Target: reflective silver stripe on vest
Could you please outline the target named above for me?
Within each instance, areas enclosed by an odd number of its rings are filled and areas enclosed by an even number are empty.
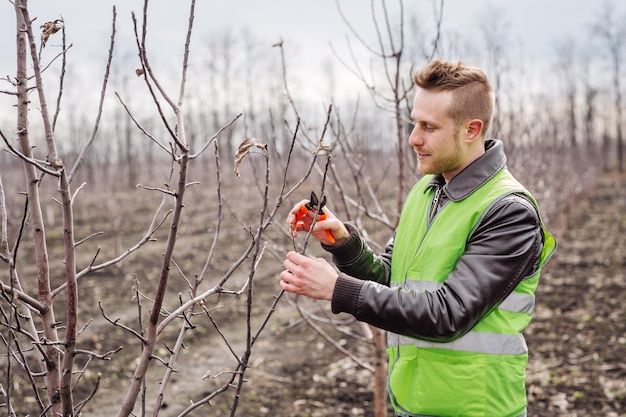
[[[525,294],[513,292],[497,307],[502,310],[518,313],[534,314],[535,298],[534,294]],[[428,291],[431,292],[435,292],[443,286],[443,283],[438,282],[414,280],[408,280],[404,283],[391,282],[390,287],[398,287],[409,290],[415,291],[419,293]]]
[[[514,312],[524,313],[532,315],[534,313],[535,299],[534,294],[525,294],[513,292],[500,304],[498,308],[502,310]]]
[[[412,280],[408,279],[403,283],[395,282],[391,282],[390,285],[392,288],[397,287],[418,292],[418,293],[427,291],[434,292],[441,288],[443,285],[443,283],[430,281],[418,280]]]
[[[414,345],[419,348],[434,348],[477,353],[503,355],[516,355],[528,353],[528,349],[525,340],[521,334],[503,334],[479,332],[469,332],[460,338],[452,342],[442,343],[438,343],[415,339],[399,335],[392,333],[388,333],[388,342],[390,346]]]
[[[490,354],[523,354],[528,352],[526,342],[521,334],[505,334],[478,332],[471,331],[462,337],[452,342],[438,343],[421,340],[399,335],[392,333],[388,333],[388,346],[413,345],[420,348],[437,348],[460,351]],[[512,292],[499,306],[498,309],[519,313],[533,314],[536,298],[532,295]],[[408,280],[404,283],[391,283],[391,287],[398,287],[419,292],[429,291],[434,292],[443,286],[443,283],[428,281]]]

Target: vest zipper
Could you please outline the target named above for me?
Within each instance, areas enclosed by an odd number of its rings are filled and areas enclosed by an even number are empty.
[[[431,225],[432,221],[436,214],[442,190],[442,186],[435,186],[436,188],[435,194],[431,203],[430,211],[428,215],[428,222],[425,233],[422,236],[414,251],[411,262],[414,260],[418,253]],[[406,271],[405,272],[403,282],[403,288],[407,280]]]
[[[432,221],[438,209],[439,202],[442,190],[442,186],[437,186],[436,189],[434,197],[432,201],[429,217],[429,224],[433,222]]]
[[[430,211],[428,215],[428,223],[425,234],[423,235],[414,252],[412,259],[416,257],[419,250],[423,242],[435,216],[437,212],[440,198],[442,190],[442,186],[436,186],[435,194],[431,203]],[[405,272],[404,281],[402,282],[406,283],[407,278]]]

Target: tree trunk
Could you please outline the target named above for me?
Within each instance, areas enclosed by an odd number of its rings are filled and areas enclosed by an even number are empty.
[[[51,294],[50,283],[48,250],[45,235],[45,230],[39,194],[39,179],[34,165],[24,162],[24,167],[27,184],[28,205],[30,213],[30,223],[32,227],[37,268],[38,296],[39,302],[47,308],[41,312],[43,335],[44,340],[54,342],[58,340]],[[29,140],[28,119],[28,111],[30,99],[28,95],[27,54],[27,26],[31,22],[26,20],[27,12],[27,0],[15,0],[17,36],[17,72],[16,76],[17,84],[17,132],[21,152],[28,158],[32,158],[32,147]],[[42,347],[45,354],[44,360],[46,367],[45,382],[48,398],[50,402],[50,411],[52,415],[61,414],[60,379],[60,355],[56,346],[49,343]]]
[[[386,344],[386,331],[372,327],[372,330],[374,338],[375,382],[374,393],[374,417],[387,417],[387,407],[388,401],[386,385],[387,375]]]

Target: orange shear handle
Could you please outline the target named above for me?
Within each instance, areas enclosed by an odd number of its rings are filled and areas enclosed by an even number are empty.
[[[304,203],[296,214],[296,224],[300,221],[307,215],[314,217],[316,212],[315,210],[310,210]],[[327,240],[331,243],[335,243],[335,239],[330,231],[326,229],[325,232]],[[317,220],[326,220],[327,218],[326,214],[322,212],[320,214],[318,211]]]

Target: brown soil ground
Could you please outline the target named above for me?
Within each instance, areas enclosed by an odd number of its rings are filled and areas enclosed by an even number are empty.
[[[613,417],[626,416],[626,307],[623,301],[626,295],[626,176],[606,175],[577,207],[567,226],[556,232],[559,248],[545,271],[538,291],[535,317],[526,334],[530,352],[528,375],[529,416],[596,416]],[[254,348],[236,416],[317,417],[373,416],[372,374],[354,364],[302,321],[296,310],[293,297],[284,296]],[[90,301],[83,304],[82,314],[91,309],[94,320],[81,336],[79,348],[104,352],[123,344],[125,349],[112,356],[112,361],[93,361],[80,382],[87,388],[77,391],[76,400],[83,399],[99,372],[102,376],[98,392],[83,410],[83,416],[106,417],[116,415],[132,374],[140,346],[138,340],[104,320],[97,305],[102,300],[104,310],[130,327],[137,328],[137,312],[132,290],[135,276],[141,282],[140,290],[148,295],[159,265],[151,265],[146,258],[136,257],[81,283],[81,299]],[[186,338],[188,349],[182,350],[160,417],[176,416],[186,406],[211,392],[223,382],[235,361],[226,344],[206,318]],[[224,296],[219,299],[211,298],[207,306],[234,350],[240,355],[245,337],[245,296]],[[281,269],[279,259],[274,259],[255,276],[256,306],[252,325],[256,329],[278,291],[277,274]],[[234,390],[230,390],[188,415],[195,416],[229,416]],[[24,411],[32,406],[27,384],[15,370],[12,400]],[[148,399],[145,414],[150,415],[164,366],[154,366],[147,380]],[[343,346],[367,358],[368,344],[333,332]],[[328,311],[327,303],[312,303],[300,300],[301,306],[324,318]],[[244,230],[232,228],[224,238],[228,242],[245,241],[249,236]],[[155,352],[165,359],[177,332],[175,328]],[[216,261],[229,265],[238,254],[221,252]],[[184,281],[173,279],[173,298],[179,292],[186,294]],[[140,229],[134,216],[134,223],[117,225],[118,230]],[[278,246],[267,250],[269,258],[290,248]],[[86,223],[95,230],[103,228],[93,219]],[[356,323],[346,323],[344,327],[360,330]],[[200,255],[188,262],[203,263]],[[76,357],[79,367],[84,364],[84,357]],[[182,271],[187,269],[182,259],[178,259]],[[144,314],[150,301],[143,300]],[[125,203],[113,205],[123,211]],[[144,415],[138,406],[134,415]]]
[[[528,373],[529,416],[604,416],[609,417],[626,416],[626,306],[623,301],[626,296],[626,176],[607,175],[603,177],[586,200],[578,206],[566,229],[558,238],[560,246],[546,271],[537,293],[538,302],[535,317],[526,334],[531,355]]]

